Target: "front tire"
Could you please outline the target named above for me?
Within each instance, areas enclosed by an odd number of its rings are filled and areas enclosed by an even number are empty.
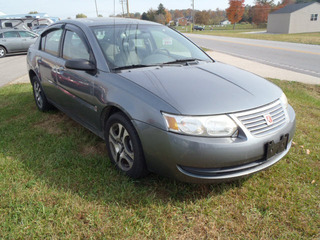
[[[116,166],[120,171],[124,173],[128,176],[135,179],[143,177],[147,175],[148,173],[140,140],[137,133],[129,119],[122,113],[119,112],[112,115],[108,120],[106,124],[105,131],[105,139],[110,159]]]
[[[6,53],[6,49],[2,46],[0,46],[0,58],[1,58],[5,57],[7,52]]]
[[[45,95],[40,82],[38,78],[35,76],[32,78],[33,92],[36,105],[40,111],[45,112],[50,110],[54,108],[53,107],[48,101]]]

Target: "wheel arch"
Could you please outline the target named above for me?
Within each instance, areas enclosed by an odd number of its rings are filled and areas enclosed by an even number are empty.
[[[6,47],[5,46],[0,44],[0,47],[3,47],[6,51],[8,54],[8,51]]]
[[[4,57],[5,57],[8,52],[7,48],[3,45],[0,44],[0,47],[3,47],[5,51],[3,58]]]
[[[119,112],[123,113],[130,121],[132,118],[129,113],[120,107],[114,104],[112,104],[110,105],[105,107],[102,111],[100,118],[100,122],[102,131],[104,131],[105,127],[107,121],[110,117],[111,116],[116,113]]]
[[[31,84],[33,84],[33,77],[36,77],[34,76],[38,77],[36,73],[35,73],[31,68],[28,73],[29,75],[29,79]]]

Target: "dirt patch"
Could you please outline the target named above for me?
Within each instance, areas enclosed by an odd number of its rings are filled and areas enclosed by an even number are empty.
[[[107,152],[105,144],[102,140],[101,142],[98,142],[94,145],[85,145],[81,146],[80,153],[81,155],[85,156],[96,155],[94,154],[103,155],[107,155]]]
[[[220,237],[219,232],[216,227],[214,221],[209,221],[206,217],[202,216],[192,216],[188,217],[185,217],[185,224],[187,223],[188,224],[189,223],[191,226],[187,228],[186,227],[182,228],[174,238],[175,239],[217,239]]]
[[[70,119],[64,114],[60,112],[55,113],[57,114],[52,114],[48,115],[47,119],[44,120],[40,122],[35,123],[34,126],[39,129],[43,130],[49,133],[49,134],[53,134],[58,135],[63,133],[62,129],[59,127],[59,123],[69,121]]]

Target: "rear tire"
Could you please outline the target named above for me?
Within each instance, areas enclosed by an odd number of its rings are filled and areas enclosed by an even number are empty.
[[[45,112],[50,110],[54,108],[53,107],[48,101],[45,95],[40,82],[38,78],[35,76],[32,78],[33,92],[36,105],[40,111]]]
[[[142,148],[138,135],[134,127],[128,118],[122,113],[119,112],[112,115],[108,120],[105,127],[105,139],[109,155],[111,162],[115,164],[117,168],[128,176],[135,179],[143,177],[148,174],[147,166],[146,165]]]
[[[0,58],[1,58],[5,57],[7,52],[5,48],[1,46],[0,47]]]

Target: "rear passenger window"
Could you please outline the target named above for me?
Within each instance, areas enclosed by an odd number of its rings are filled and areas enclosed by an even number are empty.
[[[67,30],[66,33],[63,48],[63,58],[68,60],[73,59],[79,59],[90,60],[90,55],[87,44],[82,40],[76,32],[74,32]]]
[[[36,37],[36,35],[29,32],[23,31],[19,31],[20,36],[23,37]]]
[[[55,30],[50,32],[43,37],[42,36],[41,43],[41,50],[42,50],[56,56],[60,55],[59,54],[59,46],[61,38],[62,32],[64,30],[60,29],[59,30]]]
[[[20,37],[18,33],[19,32],[12,31],[8,31],[10,32],[4,32],[3,34],[5,39],[6,38],[13,38]]]

